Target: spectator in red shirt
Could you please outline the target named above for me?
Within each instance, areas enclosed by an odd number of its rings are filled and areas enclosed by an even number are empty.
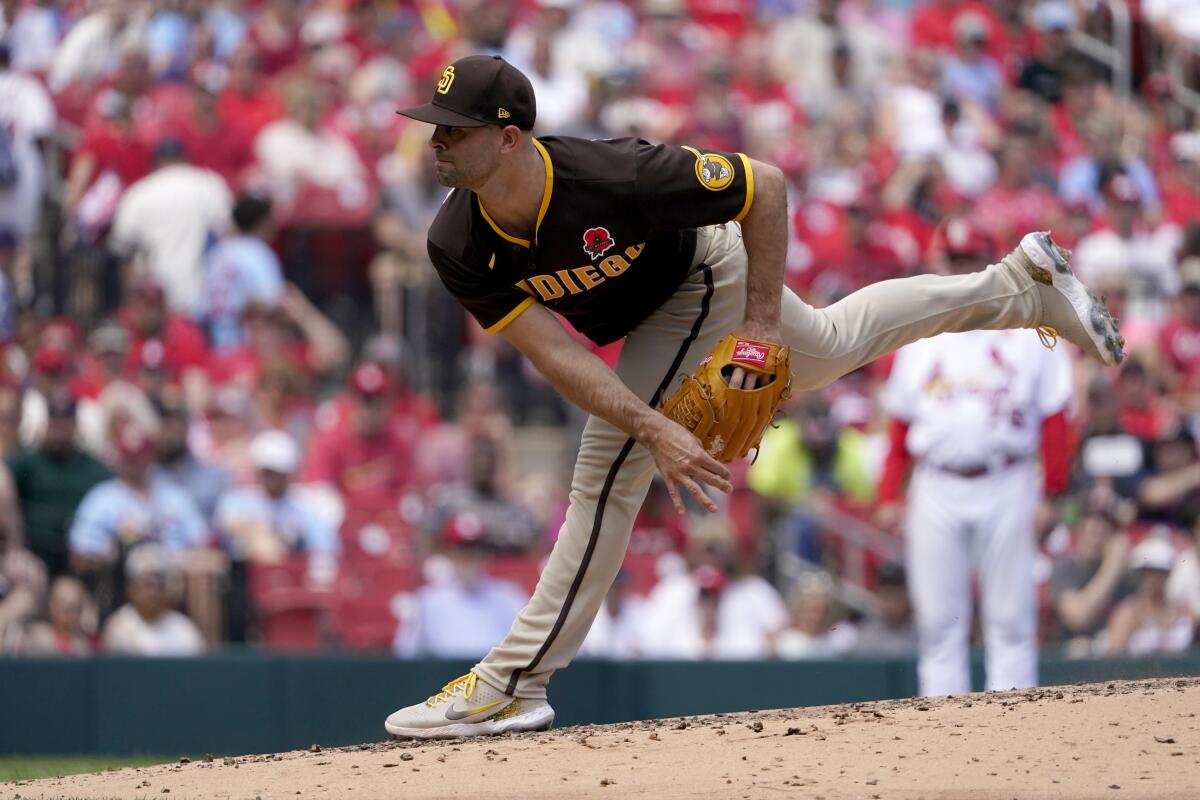
[[[373,511],[397,508],[403,490],[410,482],[414,441],[389,424],[389,395],[387,375],[379,365],[370,362],[358,365],[351,373],[348,385],[355,401],[348,423],[319,428],[314,438],[305,472],[305,481],[330,484],[340,492],[347,509]]]
[[[1034,230],[1057,229],[1063,220],[1062,206],[1054,191],[1037,181],[1038,152],[1034,139],[1025,131],[1013,131],[1006,134],[999,158],[999,176],[996,184],[982,194],[977,200],[971,221],[1002,243],[1015,243],[1027,231]]]
[[[929,0],[914,11],[911,21],[911,38],[913,46],[921,48],[933,48],[943,52],[951,52],[955,46],[954,25],[961,15],[970,13],[979,16],[987,26],[986,36],[989,43],[989,54],[997,58],[1001,57],[1008,41],[1005,28],[995,10],[982,0]]]
[[[436,404],[426,395],[408,388],[402,358],[396,344],[391,340],[381,335],[368,343],[364,348],[365,356],[359,365],[376,364],[384,374],[389,408],[388,426],[414,439],[442,421]],[[322,427],[333,427],[347,424],[354,412],[355,398],[353,391],[348,391],[325,403],[316,411]]]
[[[349,344],[342,332],[310,302],[299,288],[287,283],[279,305],[269,305],[255,300],[245,305],[242,316],[245,338],[245,344],[211,360],[207,366],[210,379],[216,383],[237,382],[248,392],[257,384],[265,366],[270,363],[284,362],[296,369],[305,379],[330,373],[347,363]]]
[[[470,443],[477,437],[488,437],[495,443],[499,461],[499,484],[506,489],[511,482],[514,445],[511,421],[501,404],[500,393],[495,383],[478,379],[461,388],[457,401],[455,420],[433,427],[422,439],[422,445],[416,454],[417,469],[422,485],[429,486],[466,480],[469,470]]]
[[[914,265],[918,251],[910,234],[889,224],[881,218],[875,189],[862,189],[845,210],[831,204],[814,204],[797,211],[794,220],[797,237],[808,246],[815,269],[809,271],[812,289],[827,297],[838,298],[872,282],[899,276]]]
[[[99,121],[88,126],[72,157],[64,191],[63,202],[65,213],[76,216],[76,224],[82,228],[97,230],[106,227],[115,210],[121,191],[148,174],[153,166],[153,153],[149,146],[137,138],[133,123],[131,99],[120,92],[110,91],[101,97],[99,103],[103,116]]]
[[[202,330],[185,315],[166,309],[165,294],[161,285],[149,279],[144,279],[133,287],[127,306],[118,312],[118,317],[130,335],[124,368],[126,375],[133,377],[142,368],[144,361],[143,349],[151,342],[155,342],[151,349],[161,348],[162,365],[173,378],[184,380],[188,370],[203,368],[208,359],[208,345]]]
[[[690,519],[675,512],[662,480],[655,479],[651,484],[644,502],[635,518],[627,554],[637,555],[648,554],[659,554],[672,552],[682,554],[686,551],[689,537]]]
[[[1175,394],[1194,409],[1200,397],[1200,314],[1200,256],[1192,256],[1181,265],[1180,272],[1182,286],[1173,311],[1161,329],[1159,335],[1159,345],[1165,365],[1176,380]]]
[[[192,71],[192,88],[187,115],[177,122],[172,133],[182,141],[190,162],[194,166],[212,170],[220,175],[232,189],[237,189],[243,183],[243,174],[253,163],[252,138],[240,120],[231,120],[220,113],[218,98],[225,76],[219,68],[210,63],[200,65]]]
[[[1162,197],[1166,219],[1181,225],[1200,221],[1200,130],[1176,133],[1170,140],[1170,148],[1173,158],[1171,168],[1161,175]]]
[[[261,54],[262,68],[265,74],[274,75],[290,67],[298,61],[303,53],[299,32],[300,26],[300,5],[292,0],[270,0],[254,19],[247,33],[248,39],[256,45]]]
[[[1145,442],[1152,442],[1175,424],[1176,416],[1172,409],[1164,403],[1145,365],[1137,358],[1127,359],[1120,371],[1114,388],[1120,411],[1120,428]]]
[[[245,43],[235,52],[229,62],[229,79],[217,100],[216,112],[221,120],[237,129],[237,137],[251,141],[266,124],[284,116],[285,110],[278,97],[263,81],[258,48],[251,43]]]

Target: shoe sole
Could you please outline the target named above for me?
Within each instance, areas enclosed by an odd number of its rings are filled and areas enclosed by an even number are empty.
[[[1032,237],[1038,248],[1038,252],[1027,252],[1023,242],[1019,250],[1025,257],[1027,271],[1034,280],[1057,289],[1070,303],[1092,343],[1095,356],[1107,366],[1115,366],[1124,359],[1124,340],[1120,335],[1119,326],[1102,300],[1098,298],[1074,275],[1065,252],[1052,241],[1050,233],[1036,233]]]
[[[473,723],[458,723],[426,728],[409,728],[394,726],[385,721],[385,729],[392,737],[412,739],[443,739],[488,736],[512,732],[521,732],[546,730],[552,726],[555,714],[552,708],[546,705],[512,717],[499,719],[489,719]]]

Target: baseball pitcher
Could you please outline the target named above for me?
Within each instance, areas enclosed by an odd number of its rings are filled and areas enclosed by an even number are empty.
[[[395,712],[384,723],[391,735],[416,738],[455,737],[547,728],[555,715],[546,698],[547,682],[575,656],[622,561],[633,520],[657,468],[682,514],[681,489],[710,511],[717,509],[703,488],[730,491],[728,462],[752,449],[788,390],[811,390],[911,341],[949,331],[1039,327],[1053,330],[1108,366],[1121,361],[1123,341],[1106,309],[1072,274],[1066,255],[1046,234],[1030,234],[1003,260],[978,273],[958,277],[924,276],[875,284],[826,309],[814,309],[782,287],[787,220],[784,176],[777,168],[736,153],[711,152],[628,139],[593,141],[562,137],[532,137],[536,103],[528,78],[497,56],[470,56],[445,67],[430,103],[400,112],[435,126],[430,139],[439,182],[453,188],[428,232],[428,254],[447,288],[489,332],[499,333],[517,347],[564,396],[590,413],[575,466],[568,515],[533,596],[504,639],[476,667],[424,701]],[[599,344],[625,339],[615,371],[568,335],[556,314]]]

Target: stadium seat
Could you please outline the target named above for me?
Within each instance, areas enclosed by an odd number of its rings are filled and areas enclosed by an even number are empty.
[[[339,642],[348,649],[359,651],[388,649],[405,615],[416,581],[412,568],[383,563],[355,562],[345,562],[335,587],[332,621]]]
[[[278,564],[253,563],[248,566],[248,581],[251,604],[256,613],[264,646],[272,650],[318,650],[325,644],[326,620],[331,602],[331,592],[327,589],[311,587],[308,582],[308,564],[306,558],[294,558]]]
[[[532,595],[540,575],[542,560],[540,556],[524,554],[498,554],[490,557],[487,571],[490,576],[516,582],[527,594]]]

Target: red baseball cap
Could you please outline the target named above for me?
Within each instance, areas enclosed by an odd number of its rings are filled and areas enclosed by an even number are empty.
[[[453,515],[448,519],[443,528],[443,534],[448,544],[459,546],[481,545],[484,533],[484,525],[477,515],[471,512],[460,512]]]
[[[701,565],[694,570],[693,576],[701,593],[706,592],[719,593],[728,585],[728,577],[724,570],[712,565]]]
[[[119,428],[114,437],[114,445],[119,456],[123,459],[132,460],[151,454],[154,449],[154,441],[145,430],[135,423],[127,422]]]
[[[36,352],[32,360],[32,365],[35,371],[43,373],[58,373],[66,370],[70,361],[68,353],[61,348],[49,346],[42,346]]]
[[[1117,202],[1128,203],[1139,203],[1141,199],[1141,193],[1137,185],[1130,176],[1123,174],[1117,174],[1110,179],[1105,188],[1105,193],[1108,198]]]
[[[358,363],[352,371],[349,378],[349,384],[352,390],[358,394],[370,397],[378,396],[386,393],[390,388],[390,381],[387,372],[382,365],[371,361]]]

